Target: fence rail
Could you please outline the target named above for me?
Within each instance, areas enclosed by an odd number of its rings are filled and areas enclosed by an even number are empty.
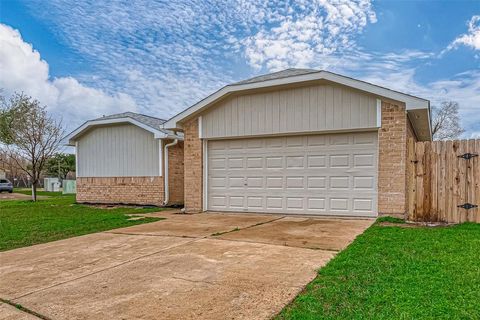
[[[460,157],[465,154],[480,154],[480,140],[435,141],[431,142],[414,142],[411,138],[408,142],[408,202],[409,220],[419,221],[459,223],[468,221],[475,222],[480,222],[480,156],[467,159]],[[460,206],[468,203],[479,206],[468,210]]]

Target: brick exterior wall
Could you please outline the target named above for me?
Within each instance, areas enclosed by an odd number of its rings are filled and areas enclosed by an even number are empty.
[[[164,198],[164,188],[163,177],[157,176],[153,177],[81,177],[77,178],[77,193],[76,198],[77,202],[84,203],[128,204],[145,205],[153,205],[162,206]]]
[[[179,141],[177,145],[169,148],[169,205],[177,204],[178,205],[184,203],[184,142]]]
[[[199,138],[198,117],[184,124],[184,181],[185,209],[187,213],[197,213],[203,211],[203,149],[202,140]]]
[[[389,215],[402,217],[406,214],[407,194],[407,170],[406,166],[407,156],[407,131],[408,121],[405,108],[404,106],[385,102],[382,101],[382,126],[379,132],[379,165],[378,188],[378,203],[379,215]]]

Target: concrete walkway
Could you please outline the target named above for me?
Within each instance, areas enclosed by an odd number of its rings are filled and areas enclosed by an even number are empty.
[[[77,237],[0,253],[0,299],[0,319],[68,319],[267,319],[275,315],[301,291],[315,276],[318,269],[326,264],[337,252],[345,247],[359,234],[372,224],[374,220],[357,220],[290,217],[275,215],[219,214],[177,215],[169,213],[149,214],[168,218],[157,222]],[[21,311],[4,302],[19,304],[27,310]]]

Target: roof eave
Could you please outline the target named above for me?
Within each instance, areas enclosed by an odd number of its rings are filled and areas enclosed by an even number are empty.
[[[66,136],[65,139],[68,141],[67,145],[74,146],[77,139],[80,135],[90,128],[96,126],[112,124],[125,123],[129,123],[139,127],[154,134],[154,138],[160,139],[169,138],[169,134],[168,134],[144,124],[132,118],[128,117],[123,118],[107,119],[103,119],[91,120],[87,121],[79,127]]]

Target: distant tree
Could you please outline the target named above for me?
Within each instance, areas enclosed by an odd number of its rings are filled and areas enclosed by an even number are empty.
[[[442,140],[455,139],[459,138],[461,134],[465,131],[462,127],[460,123],[459,110],[459,106],[457,102],[451,101],[445,101],[441,103],[440,107],[432,107],[432,132],[434,140]]]
[[[69,172],[75,172],[75,155],[71,154],[57,153],[47,160],[45,167],[45,171],[48,176],[52,176],[57,177],[62,180],[66,179]]]
[[[52,157],[59,149],[64,131],[60,122],[52,118],[47,112],[45,106],[41,106],[39,101],[32,98],[21,93],[15,93],[7,102],[4,98],[0,112],[0,142],[6,150],[6,154],[30,177],[32,185],[32,200],[36,202],[37,196],[37,186],[40,180],[41,174],[48,159]]]

